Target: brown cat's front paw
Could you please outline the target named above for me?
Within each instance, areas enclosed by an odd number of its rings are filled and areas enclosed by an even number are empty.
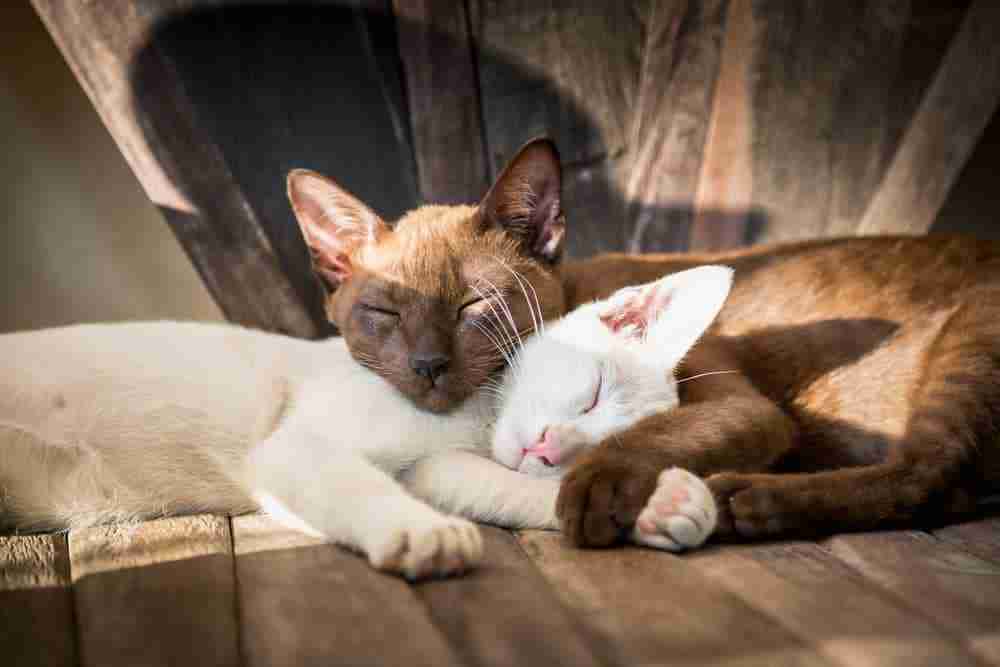
[[[626,466],[592,461],[576,466],[562,481],[556,508],[556,515],[560,520],[563,532],[571,542],[579,546],[596,547],[610,546],[627,538],[638,516],[643,509],[656,486],[656,474],[630,468]]]

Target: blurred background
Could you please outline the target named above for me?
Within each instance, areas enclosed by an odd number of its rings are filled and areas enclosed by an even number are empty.
[[[0,332],[84,321],[166,318],[232,321],[305,336],[328,334],[304,250],[284,196],[284,172],[306,166],[332,175],[390,220],[423,201],[475,202],[519,144],[538,134],[551,134],[562,149],[571,257],[609,250],[672,251],[725,249],[747,244],[859,233],[959,233],[1000,239],[995,165],[1000,164],[1000,121],[995,113],[999,75],[992,5],[961,0],[858,0],[852,3],[646,0],[623,3],[374,0],[360,3],[156,2],[141,0],[82,4],[34,0],[50,31],[28,2],[3,3],[0,10],[6,37],[0,62],[0,122],[5,138],[0,236]],[[74,78],[64,53],[82,75]]]
[[[168,226],[146,196],[30,3],[18,1],[0,3],[0,22],[5,28],[0,64],[0,119],[4,148],[0,174],[0,331],[43,327],[76,322],[160,318],[219,320],[222,316]]]

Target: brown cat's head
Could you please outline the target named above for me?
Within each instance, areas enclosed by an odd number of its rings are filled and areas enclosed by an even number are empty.
[[[478,206],[424,206],[407,213],[395,225],[388,225],[373,211],[326,176],[298,169],[288,175],[288,194],[312,258],[313,268],[326,290],[326,313],[340,330],[355,358],[387,379],[420,407],[440,413],[454,408],[502,367],[506,357],[499,348],[508,347],[533,330],[539,317],[547,319],[561,315],[565,308],[564,295],[556,270],[561,255],[565,221],[561,208],[561,175],[558,154],[551,141],[540,139],[528,143],[511,161]]]

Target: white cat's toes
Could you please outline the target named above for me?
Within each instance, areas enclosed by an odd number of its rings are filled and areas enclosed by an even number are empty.
[[[463,519],[440,515],[424,522],[415,522],[396,531],[388,542],[378,548],[369,551],[369,559],[373,566],[380,570],[401,574],[412,581],[432,576],[444,577],[462,573],[477,566],[481,560],[483,551],[481,534],[477,526]]]
[[[701,546],[715,529],[717,520],[717,509],[714,498],[707,486],[700,478],[683,469],[672,468],[662,472],[658,479],[657,487],[639,516],[632,533],[632,542],[646,546],[676,552]]]

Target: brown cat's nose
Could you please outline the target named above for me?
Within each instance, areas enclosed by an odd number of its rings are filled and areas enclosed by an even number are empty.
[[[450,361],[449,357],[443,356],[434,356],[412,355],[410,358],[410,365],[412,370],[419,375],[428,379],[433,383],[441,375],[445,372]]]

